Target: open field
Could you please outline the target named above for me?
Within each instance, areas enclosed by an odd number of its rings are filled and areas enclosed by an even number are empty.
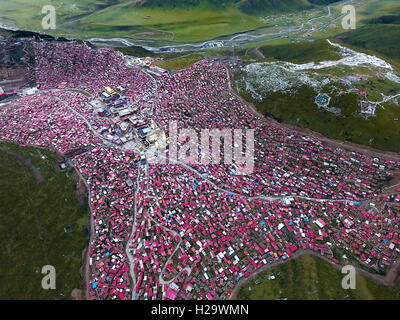
[[[0,15],[0,22],[22,29],[60,36],[66,36],[82,38],[90,38],[94,37],[107,38],[123,37],[129,39],[134,39],[172,41],[205,41],[226,36],[230,37],[241,32],[251,30],[251,34],[258,35],[265,33],[279,32],[279,28],[295,27],[293,36],[297,37],[296,28],[312,19],[316,18],[321,23],[329,23],[329,18],[324,18],[327,12],[326,6],[333,1],[334,5],[339,1],[329,0],[282,0],[278,2],[272,0],[258,1],[225,1],[223,5],[218,1],[204,0],[199,2],[195,5],[191,2],[181,1],[178,5],[164,1],[137,1],[111,0],[104,2],[89,0],[79,0],[66,4],[60,0],[55,0],[49,3],[55,7],[57,15],[57,30],[42,30],[41,21],[44,16],[41,12],[42,7],[49,4],[46,0],[40,0],[33,2],[25,0],[16,0],[11,2],[6,0],[0,0],[2,11]],[[311,24],[298,33],[307,32]],[[317,6],[313,4],[320,4],[324,6]]]
[[[72,169],[62,172],[58,170],[58,164],[60,160],[57,155],[47,151],[29,147],[25,148],[6,143],[0,143],[0,241],[2,248],[0,263],[1,284],[0,293],[0,299],[69,299],[73,288],[82,288],[82,280],[80,276],[80,270],[82,263],[82,252],[87,244],[88,211],[85,197],[82,193],[79,202],[74,191],[77,179]],[[44,265],[53,265],[56,269],[56,290],[43,290],[41,286],[42,277],[41,270]]]
[[[256,300],[274,300],[278,299],[301,300],[396,300],[400,299],[400,295],[386,286],[376,284],[370,280],[360,275],[357,275],[356,286],[356,290],[344,290],[341,286],[341,282],[344,275],[324,260],[309,255],[305,255],[261,273],[248,283],[244,284],[240,290],[238,295],[238,299],[243,300],[247,299]],[[274,280],[268,280],[268,276],[275,276]]]
[[[267,116],[271,116],[279,121],[311,129],[333,139],[343,140],[366,145],[382,150],[400,152],[400,147],[398,143],[400,136],[398,119],[400,112],[399,108],[393,105],[378,109],[377,113],[377,117],[366,119],[353,115],[357,108],[357,99],[355,94],[349,94],[338,97],[332,100],[332,105],[343,105],[341,117],[324,110],[317,109],[314,103],[314,99],[317,94],[317,92],[307,87],[302,87],[292,94],[286,94],[281,92],[273,93],[261,102],[255,104],[258,110]],[[252,100],[248,96],[246,100]]]
[[[367,25],[348,33],[336,37],[347,44],[350,44],[361,48],[375,51],[390,58],[397,60],[400,65],[400,24],[369,24]]]
[[[181,41],[198,41],[211,39],[223,34],[231,33],[253,28],[263,24],[259,18],[244,14],[232,6],[230,6],[224,10],[218,10],[207,6],[188,9],[184,8],[172,9],[163,9],[139,8],[127,6],[115,8],[113,9],[79,21],[77,27],[82,28],[93,34],[100,32],[104,35],[108,34],[110,35],[115,34],[118,29],[126,36],[145,39],[161,39]]]
[[[310,23],[302,31],[285,34],[286,37],[274,38],[263,40],[256,44],[252,43],[244,46],[247,48],[260,47],[273,47],[277,45],[285,44],[290,45],[306,39],[317,39],[335,38],[343,40],[348,45],[352,44],[360,48],[373,50],[378,53],[384,54],[387,57],[392,58],[399,52],[398,47],[398,23],[394,26],[395,20],[382,19],[382,17],[395,16],[400,12],[400,2],[393,0],[365,0],[354,3],[356,10],[357,26],[356,30],[344,30],[341,25],[341,19],[337,19],[328,25],[324,25],[324,19],[317,19],[314,23],[313,31]],[[284,26],[290,21],[295,25],[300,25],[306,20],[305,15],[310,10],[300,14],[290,14],[285,16],[277,17],[276,24]],[[341,15],[341,7],[338,6],[331,10]],[[375,28],[370,24],[375,23]]]
[[[155,62],[154,64],[162,68],[173,71],[179,70],[187,68],[191,66],[195,63],[203,59],[203,57],[199,55],[187,55],[189,56],[184,56],[176,58],[159,61]]]
[[[54,34],[57,35],[84,37],[131,37],[149,39],[161,39],[185,41],[206,40],[223,34],[241,31],[261,25],[261,20],[257,17],[243,13],[232,5],[224,9],[218,9],[207,4],[192,8],[138,8],[135,1],[110,1],[108,6],[90,5],[94,1],[82,0],[76,0],[76,6],[68,6],[59,1],[52,3],[56,8],[58,16],[58,26]],[[0,4],[6,14],[0,16],[0,20],[6,24],[24,29],[44,33],[41,29],[41,20],[43,16],[40,12],[41,8],[49,1],[39,0],[34,3],[23,0],[19,0],[11,2],[4,0],[0,0]],[[53,34],[50,29],[47,33]]]
[[[296,63],[306,63],[312,61],[318,62],[326,60],[336,60],[340,57],[325,40],[322,40],[314,42],[304,42],[293,44],[285,44],[270,46],[264,46],[259,49],[270,61],[272,57],[275,60],[286,61]]]

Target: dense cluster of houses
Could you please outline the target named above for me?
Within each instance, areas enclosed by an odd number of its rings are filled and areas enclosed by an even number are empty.
[[[400,165],[393,161],[387,161],[356,153],[350,153],[338,148],[333,148],[312,137],[299,134],[264,121],[235,95],[227,90],[229,84],[226,70],[222,64],[203,61],[190,68],[164,77],[160,80],[159,103],[155,117],[156,121],[167,130],[170,119],[177,120],[179,128],[210,129],[214,128],[255,129],[255,171],[253,175],[245,177],[236,175],[233,166],[193,164],[195,168],[205,174],[214,182],[236,192],[251,195],[261,194],[274,196],[281,195],[285,196],[296,195],[314,198],[351,199],[367,198],[380,193],[380,186],[392,175],[392,171]]]
[[[87,127],[85,121],[72,112],[72,108],[80,110],[85,100],[84,96],[69,92],[63,93],[43,93],[33,96],[26,96],[14,101],[8,107],[1,109],[0,126],[0,139],[7,140],[23,145],[31,145],[50,148],[58,151],[64,154],[81,148],[90,149],[97,145],[99,141]],[[69,101],[70,110],[62,101]]]
[[[223,62],[204,60],[185,70],[170,74],[165,73],[154,79],[145,72],[127,67],[123,56],[110,49],[94,50],[84,45],[35,42],[38,93],[18,99],[0,111],[0,139],[24,145],[33,145],[55,150],[65,155],[85,179],[89,188],[89,204],[92,216],[88,284],[89,298],[97,299],[223,299],[228,297],[239,280],[264,266],[289,258],[299,250],[313,250],[337,263],[353,262],[381,272],[397,261],[400,253],[400,194],[382,195],[384,185],[400,167],[400,163],[328,146],[323,142],[265,121],[257,115],[230,90],[227,69]],[[255,129],[255,172],[245,176],[237,174],[234,165],[217,164],[207,165],[195,162],[189,165],[148,163],[143,152],[134,148],[124,148],[114,139],[118,125],[127,120],[119,114],[118,105],[138,112],[137,120],[153,123],[167,132],[170,120],[177,120],[179,128],[210,128]]]

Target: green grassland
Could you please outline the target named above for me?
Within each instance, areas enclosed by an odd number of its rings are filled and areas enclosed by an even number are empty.
[[[47,151],[29,147],[25,148],[6,143],[0,143],[0,147],[6,148],[18,154],[38,168],[44,177],[44,181],[37,181],[31,169],[14,155],[0,151],[0,241],[1,245],[0,272],[0,299],[69,299],[73,288],[82,288],[82,280],[80,276],[80,268],[82,264],[82,252],[87,244],[88,207],[79,205],[74,190],[76,179],[75,172],[71,169],[63,172],[59,171],[57,166],[60,161],[57,155]],[[56,290],[43,290],[41,286],[42,277],[41,270],[44,265],[53,265],[56,269]],[[43,154],[47,159],[42,159]]]
[[[372,50],[385,56],[396,60],[400,62],[400,24],[369,24],[347,33],[338,36],[336,37],[347,44],[365,49]],[[400,15],[395,17],[400,19]],[[380,17],[384,18],[385,16]]]
[[[229,6],[223,10],[214,8],[209,6],[201,6],[190,8],[175,8],[171,9],[167,8],[162,9],[156,8],[138,8],[133,5],[125,5],[111,8],[101,13],[81,19],[73,24],[68,24],[69,32],[84,30],[85,36],[94,36],[99,35],[107,37],[117,34],[124,36],[145,39],[157,39],[183,41],[196,41],[212,39],[221,35],[241,31],[262,25],[262,21],[258,18],[241,12],[233,6]]]
[[[187,40],[193,41],[213,38],[222,34],[245,30],[262,24],[260,19],[252,15],[244,13],[231,4],[225,8],[216,7],[206,3],[193,7],[179,6],[178,8],[138,7],[135,1],[109,1],[107,6],[100,7],[99,1],[87,0],[76,0],[76,8],[67,7],[62,1],[55,0],[50,3],[45,0],[39,0],[34,2],[23,0],[10,1],[0,0],[3,14],[0,14],[0,20],[7,24],[18,26],[19,28],[43,33],[41,26],[42,15],[40,11],[43,6],[49,4],[54,5],[57,11],[57,28],[54,32],[50,30],[45,32],[54,35],[85,37],[132,37],[148,39]]]
[[[400,4],[398,0],[373,0],[375,1],[368,0],[360,13],[359,11],[360,15],[357,19],[361,22],[366,19],[380,16],[385,15],[397,13],[399,12]]]
[[[370,49],[376,53],[399,60],[400,42],[396,39],[400,39],[399,22],[400,2],[396,0],[366,0],[355,3],[357,24],[355,30],[343,30],[340,18],[322,30],[312,32],[312,39],[319,39],[334,38],[339,39],[347,45],[352,45],[356,48],[366,50]],[[300,39],[302,35],[302,33],[289,35],[289,39],[282,39],[281,43],[285,43],[289,44]],[[275,42],[268,42],[259,44],[259,46],[274,46]],[[341,6],[334,8],[338,14],[341,14]]]
[[[240,10],[246,13],[253,14],[278,13],[297,10],[302,10],[311,8],[314,5],[326,5],[330,3],[336,2],[339,0],[281,0],[278,2],[274,0],[197,0],[146,0],[142,5],[143,7],[172,8],[178,8],[183,6],[188,7],[192,7],[204,4],[212,5],[220,8],[230,4],[234,4]]]
[[[283,122],[311,129],[328,137],[371,146],[378,149],[390,151],[400,152],[400,126],[399,121],[394,120],[400,117],[400,108],[393,104],[389,104],[383,108],[378,108],[376,117],[366,119],[354,113],[359,109],[357,101],[357,95],[353,93],[346,94],[332,98],[330,105],[340,107],[343,112],[339,116],[323,109],[318,109],[313,100],[318,93],[311,88],[304,86],[290,94],[279,92],[272,93],[260,103],[255,103],[256,107],[261,113]],[[248,96],[247,100],[252,100]]]
[[[286,44],[282,44],[271,46],[270,45],[266,46],[260,47],[260,51],[266,56],[268,61],[274,60],[285,61],[296,63],[306,63],[312,61],[319,62],[329,60],[336,60],[340,57],[325,40],[319,40],[314,42],[304,42],[293,44],[294,43]]]
[[[400,294],[385,286],[379,285],[362,276],[357,275],[356,286],[356,290],[346,290],[341,287],[341,282],[344,275],[324,260],[309,255],[305,255],[301,257],[290,261],[259,274],[256,278],[243,285],[239,292],[238,299],[243,300],[274,300],[278,299],[301,300],[400,300]],[[267,275],[273,275],[277,278],[273,280],[268,280]]]
[[[370,50],[393,60],[400,64],[400,2],[396,0],[375,1],[367,0],[366,5],[357,11],[357,29],[337,34],[334,36],[343,42],[347,45],[360,48],[364,50]]]
[[[77,0],[71,3],[66,3],[60,0],[38,0],[34,1],[22,0],[0,0],[0,22],[23,29],[49,34],[55,36],[67,36],[81,38],[100,37],[104,38],[121,37],[147,40],[174,41],[205,41],[230,35],[247,30],[252,30],[262,26],[264,32],[269,33],[269,28],[288,26],[299,26],[310,18],[310,12],[318,13],[317,17],[326,14],[321,5],[336,4],[335,0],[229,0],[224,1],[210,0],[187,1],[183,0],[150,0],[144,1],[110,0],[106,1],[90,0]],[[394,0],[365,0],[357,2],[357,16],[360,27],[366,24],[364,20],[395,12],[400,8],[400,4]],[[56,8],[57,16],[57,30],[42,30],[41,23],[43,16],[41,12],[42,7],[50,4]],[[320,32],[314,32],[313,36],[319,38],[336,35],[343,32],[339,18],[331,27],[325,28]],[[297,38],[309,29],[310,23],[303,32],[290,34],[290,37]],[[266,16],[272,17],[269,22],[263,21]],[[320,24],[327,18],[319,18]],[[340,7],[336,7],[336,11],[340,12]]]
[[[399,52],[396,41],[398,37],[397,31],[390,30],[389,23],[394,23],[381,17],[393,16],[400,11],[400,3],[396,0],[364,0],[355,2],[357,23],[357,29],[348,31],[344,30],[341,24],[341,19],[337,19],[325,25],[330,20],[321,16],[326,14],[325,9],[317,8],[310,10],[288,13],[284,13],[269,17],[269,22],[261,29],[265,33],[275,33],[279,28],[292,26],[298,26],[306,22],[312,18],[318,18],[311,23],[306,23],[304,29],[300,31],[284,34],[285,37],[278,38],[272,36],[261,38],[258,43],[253,43],[245,44],[243,48],[250,49],[256,47],[264,48],[267,54],[277,50],[273,47],[286,44],[289,51],[292,44],[302,42],[307,43],[304,39],[313,39],[318,40],[330,38],[342,39],[348,46],[350,42],[345,40],[348,36],[362,34],[367,35],[378,45],[371,46],[375,53],[381,51],[376,49],[382,49],[388,52],[394,51]],[[385,24],[386,29],[377,27],[377,31],[373,31],[371,26],[372,34],[368,30],[363,31],[365,26],[369,26],[371,23],[380,24]],[[335,6],[331,9],[337,15],[341,15],[341,6]],[[379,37],[380,34],[384,39],[379,48]],[[364,45],[355,47],[366,49],[369,47]],[[313,25],[316,30],[310,30]],[[255,32],[252,34],[258,34],[261,32]],[[295,50],[301,50],[300,46]],[[297,54],[291,50],[293,55]],[[319,54],[324,53],[319,50]],[[385,47],[391,47],[386,50]],[[386,55],[387,58],[392,55]],[[270,28],[266,27],[270,24]],[[313,56],[319,57],[317,54]],[[281,48],[276,49],[281,51]]]
[[[170,71],[175,71],[183,69],[185,69],[191,66],[195,63],[203,59],[203,57],[199,55],[188,55],[184,56],[175,58],[157,61],[153,64],[155,65]]]

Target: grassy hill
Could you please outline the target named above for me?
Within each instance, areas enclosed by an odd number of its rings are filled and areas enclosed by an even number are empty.
[[[293,63],[301,64],[310,62],[335,61],[341,58],[336,49],[323,41],[301,43],[273,46],[267,46],[260,49],[270,62],[251,64],[240,74],[236,76],[236,86],[238,91],[244,99],[253,103],[262,114],[273,117],[279,121],[311,129],[331,138],[349,141],[374,147],[378,149],[400,152],[400,128],[399,123],[400,115],[399,98],[383,103],[376,109],[375,116],[365,116],[361,114],[361,101],[371,101],[378,102],[382,100],[382,93],[386,96],[396,96],[399,92],[400,84],[385,77],[385,70],[367,65],[352,66],[340,65],[320,69],[301,71],[293,71],[289,65],[277,61],[287,61]],[[327,94],[331,99],[326,108],[318,107],[316,103],[316,98],[319,93]]]
[[[340,57],[325,40],[319,40],[314,42],[303,42],[295,44],[290,43],[272,46],[264,46],[259,49],[264,55],[268,60],[274,59],[275,60],[286,61],[296,63],[306,63],[310,61],[314,61],[318,62],[326,60],[334,60]]]
[[[89,216],[85,198],[78,201],[74,191],[77,177],[72,169],[62,172],[58,170],[59,158],[55,153],[30,147],[22,147],[7,143],[0,143],[0,241],[2,248],[0,263],[1,284],[0,289],[0,299],[70,299],[71,291],[75,288],[82,288],[82,281],[80,277],[80,270],[82,263],[82,251],[87,244],[87,228]],[[53,265],[56,269],[56,290],[44,290],[41,285],[42,277],[41,270],[44,265]]]
[[[400,62],[400,15],[386,15],[371,19],[369,19],[364,21],[365,25],[356,29],[337,36],[337,38],[344,42],[354,46],[375,51],[388,57],[396,60]]]
[[[274,300],[278,299],[299,300],[400,300],[400,295],[396,290],[380,285],[376,284],[363,276],[357,275],[355,290],[346,290],[341,287],[341,282],[344,275],[327,262],[309,255],[305,255],[295,260],[293,260],[260,274],[253,280],[243,286],[240,291],[238,297],[241,300]],[[275,279],[270,278],[275,275]]]

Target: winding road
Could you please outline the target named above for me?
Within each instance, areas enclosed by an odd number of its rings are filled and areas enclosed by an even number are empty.
[[[198,43],[177,43],[173,45],[157,46],[159,42],[156,40],[147,41],[143,40],[122,38],[120,37],[106,39],[104,38],[90,38],[85,40],[94,44],[99,43],[106,46],[112,46],[116,43],[120,43],[127,47],[132,46],[140,46],[147,50],[155,53],[168,52],[178,52],[202,50],[207,50],[213,47],[220,47],[231,48],[237,46],[241,46],[266,42],[286,37],[290,34],[300,32],[308,25],[314,21],[325,18],[327,19],[331,18],[332,19],[322,26],[327,27],[339,19],[345,16],[345,14],[339,14],[334,16],[332,12],[332,8],[338,8],[355,2],[359,2],[359,0],[346,0],[333,5],[332,4],[326,7],[328,14],[311,18],[297,26],[293,26],[288,28],[284,28],[278,31],[274,32],[258,34],[251,34],[260,28],[246,30],[233,35],[227,39],[212,39]],[[229,37],[229,35],[224,36]]]

